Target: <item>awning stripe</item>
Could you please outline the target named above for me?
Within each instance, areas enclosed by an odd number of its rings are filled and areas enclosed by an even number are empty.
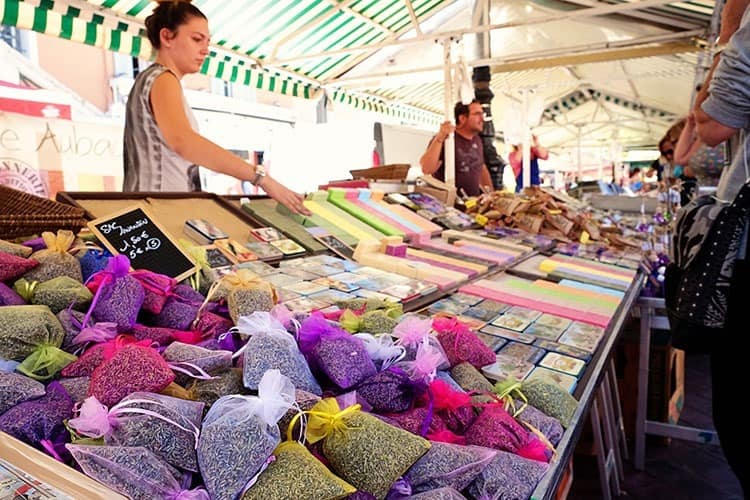
[[[206,12],[215,27],[214,38],[220,38],[222,45],[234,48],[229,54],[220,48],[204,61],[200,73],[265,90],[308,99],[321,89],[313,82],[297,79],[293,73],[283,74],[285,68],[259,68],[249,65],[242,53],[258,58],[267,57],[280,39],[293,29],[294,35],[280,48],[288,56],[311,50],[324,51],[366,45],[384,40],[387,34],[359,16],[365,16],[378,23],[403,23],[406,30],[411,22],[403,0],[373,0],[349,3],[347,7],[331,13],[336,7],[327,0],[291,0],[269,4],[266,0],[245,3],[242,11],[232,7],[236,4],[207,0],[194,0],[197,6]],[[148,60],[152,58],[153,52],[142,28],[142,21],[151,11],[154,2],[146,0],[88,0],[72,6],[63,1],[47,0],[0,0],[0,19],[3,24],[47,34]],[[438,124],[440,116],[430,111],[390,104],[375,95],[361,94],[340,89],[334,93],[338,102],[366,111]],[[319,58],[296,65],[298,75],[315,79],[337,74],[349,67],[361,56],[360,52]],[[258,20],[242,14],[258,11],[267,22],[258,30],[247,29]],[[414,0],[415,9],[450,3],[446,0]],[[237,31],[245,34],[243,41],[237,37]],[[238,26],[238,30],[229,30],[233,26]]]

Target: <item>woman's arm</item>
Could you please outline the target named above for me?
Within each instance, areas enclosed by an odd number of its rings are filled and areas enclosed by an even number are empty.
[[[697,96],[694,111],[698,135],[708,146],[715,146],[732,136],[738,129],[747,127],[750,116],[750,88],[747,83],[750,72],[750,28],[747,23],[740,25],[742,16],[748,4],[748,0],[728,0],[722,19],[722,38],[730,37],[726,49],[716,54],[707,81],[711,85],[704,85]]]
[[[180,156],[193,163],[242,180],[252,181],[256,175],[255,166],[247,163],[239,157],[202,136],[192,128],[184,110],[182,89],[176,76],[170,72],[164,72],[153,83],[150,95],[150,103],[155,120],[167,144]],[[304,197],[286,188],[270,177],[266,176],[258,184],[270,196],[296,213],[308,213],[302,203]]]
[[[690,159],[700,147],[703,144],[698,140],[695,128],[695,118],[692,112],[687,118],[685,125],[676,144],[674,154],[674,164],[684,165],[687,170],[687,164]]]
[[[536,136],[534,136],[533,141],[532,154],[539,159],[543,160],[547,160],[549,155],[548,151],[545,147],[541,146]]]

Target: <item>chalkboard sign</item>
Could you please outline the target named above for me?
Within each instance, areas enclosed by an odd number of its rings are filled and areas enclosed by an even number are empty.
[[[142,205],[137,205],[89,222],[88,226],[101,242],[106,247],[115,254],[123,254],[129,258],[133,269],[144,269],[172,277],[180,281],[196,272],[197,268],[195,263],[154,219]]]

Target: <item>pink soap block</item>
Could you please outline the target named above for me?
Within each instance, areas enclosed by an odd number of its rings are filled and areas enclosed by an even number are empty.
[[[399,257],[405,257],[407,252],[407,244],[388,244],[386,246],[385,253],[392,256]]]

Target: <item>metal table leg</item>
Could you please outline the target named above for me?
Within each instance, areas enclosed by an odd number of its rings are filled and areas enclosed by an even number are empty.
[[[652,309],[646,305],[639,305],[640,313],[640,333],[637,390],[637,404],[634,441],[634,467],[638,470],[644,470],[646,429],[648,380],[649,368],[651,325]]]

